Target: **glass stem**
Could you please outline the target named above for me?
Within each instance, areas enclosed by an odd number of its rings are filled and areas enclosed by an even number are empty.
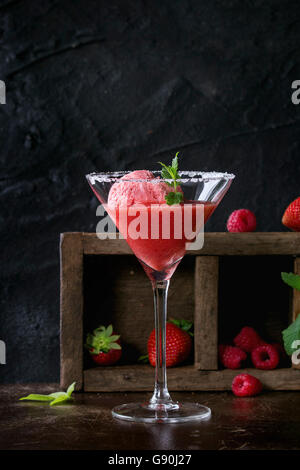
[[[166,330],[167,308],[167,299],[169,284],[169,279],[164,281],[153,281],[152,283],[154,298],[155,331],[156,339],[156,358],[155,381],[155,386],[153,395],[150,401],[151,405],[158,406],[171,404],[172,401],[168,391],[167,385],[166,362]]]

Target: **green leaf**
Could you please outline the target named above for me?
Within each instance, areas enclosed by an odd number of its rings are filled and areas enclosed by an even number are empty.
[[[66,397],[64,398],[68,397],[67,393],[65,392],[57,392],[53,393],[49,394],[51,395],[48,395],[54,399],[60,398],[61,397]]]
[[[76,382],[74,382],[68,387],[67,392],[66,392],[69,397],[71,396],[75,388]]]
[[[161,165],[162,165],[163,169],[162,171],[165,170],[169,175],[169,169],[170,167],[161,162],[157,162]]]
[[[169,167],[169,173],[171,177],[175,182],[176,178],[176,175],[177,173],[175,169],[172,168],[174,167]]]
[[[293,288],[300,290],[300,275],[294,274],[295,273],[290,273],[282,272],[281,275],[282,280],[288,285]]]
[[[63,402],[68,401],[72,398],[67,395],[65,396],[61,396],[57,398],[50,403],[50,406],[54,406],[55,405]]]
[[[181,185],[176,181],[179,179],[178,168],[178,156],[179,152],[177,152],[175,156],[172,160],[172,165],[168,166],[161,162],[157,162],[162,166],[161,175],[162,177],[168,185],[173,187],[175,191],[175,196],[169,194],[164,197],[168,205],[178,204],[178,203],[182,202],[183,198],[183,194],[180,192],[176,192],[176,188]]]
[[[292,347],[293,342],[296,340],[300,340],[300,314],[299,314],[294,322],[286,329],[282,331],[282,333],[284,345],[285,350],[288,355],[292,355],[295,351]]]
[[[31,394],[25,397],[22,397],[19,399],[20,401],[24,400],[37,401],[41,401],[45,402],[46,401],[48,402],[53,400],[53,398],[49,395],[35,394]]]
[[[183,200],[183,193],[181,192],[177,192],[173,194],[175,194],[175,202],[176,204],[180,204]]]
[[[31,394],[25,397],[20,398],[19,400],[41,401],[42,402],[50,402],[50,406],[52,406],[58,403],[62,403],[63,401],[67,401],[71,399],[71,396],[74,390],[76,382],[74,382],[68,387],[67,392],[60,392],[62,391],[52,393],[47,395],[39,394]]]
[[[160,162],[159,162],[163,167],[161,171],[161,175],[163,179],[168,180],[172,180],[173,178],[173,177],[170,171],[170,167],[168,167],[164,164]],[[167,181],[165,182],[172,187],[172,185],[173,184]]]
[[[183,198],[183,194],[180,192],[169,192],[165,197],[165,199],[168,205],[179,204],[182,202]]]
[[[112,349],[122,349],[118,346],[111,348],[111,344],[115,344],[119,340],[120,336],[113,334],[113,326],[109,325],[106,329],[105,326],[101,326],[93,330],[93,334],[87,334],[85,346],[89,351],[91,355],[95,356],[101,353],[108,353]]]
[[[111,325],[109,325],[106,330],[106,332],[105,332],[107,337],[112,335],[113,330],[113,326]]]
[[[120,337],[120,335],[113,335],[111,336],[110,337],[110,341],[113,342],[117,341]]]
[[[172,161],[172,166],[175,170],[177,173],[178,167],[178,156],[179,152],[178,151]]]
[[[192,333],[193,326],[193,322],[188,320],[182,319],[176,319],[172,318],[168,320],[169,322],[174,324],[180,328],[184,331],[186,331],[190,336],[194,336],[193,331]]]
[[[175,204],[175,193],[173,192],[171,192],[165,196],[166,203],[169,205],[171,205]]]
[[[91,336],[93,339],[93,336],[96,336],[100,334],[105,334],[106,329],[104,328],[106,327],[102,326],[100,327],[99,327],[94,330],[92,335]]]
[[[143,363],[149,363],[149,357],[147,353],[146,355],[142,355],[138,358],[138,362]]]
[[[110,345],[110,349],[120,350],[121,348],[121,346],[117,343],[111,343]]]

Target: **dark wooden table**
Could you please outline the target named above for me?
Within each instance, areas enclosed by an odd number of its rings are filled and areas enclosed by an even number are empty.
[[[300,449],[300,392],[266,392],[258,397],[248,398],[236,398],[229,392],[205,393],[173,393],[173,399],[197,401],[212,407],[212,417],[209,421],[196,424],[166,425],[154,425],[132,424],[115,420],[111,416],[111,408],[117,404],[145,399],[150,394],[134,393],[109,393],[105,394],[76,393],[72,404],[51,407],[46,403],[20,402],[17,398],[32,393],[50,393],[59,389],[58,385],[20,385],[0,386],[0,449],[18,450],[51,449],[75,449],[128,450],[180,450],[271,449]]]

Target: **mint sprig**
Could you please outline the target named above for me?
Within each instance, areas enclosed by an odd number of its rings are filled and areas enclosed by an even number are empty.
[[[19,400],[21,401],[26,400],[32,401],[49,402],[50,406],[56,405],[56,404],[71,400],[72,398],[72,394],[74,390],[76,382],[74,382],[68,387],[67,392],[55,392],[47,395],[39,394],[31,394],[25,397],[21,397]]]
[[[295,340],[300,340],[300,315],[298,315],[295,321],[291,324],[290,324],[288,328],[282,331],[284,346],[286,353],[291,356],[295,351],[295,348],[292,347]]]
[[[282,272],[281,275],[282,280],[288,285],[293,288],[300,290],[300,276],[296,274],[292,273],[290,273]]]
[[[289,327],[282,331],[282,334],[284,345],[285,350],[288,355],[292,355],[296,350],[292,347],[295,340],[300,340],[300,313],[296,319],[293,323],[289,325]],[[300,275],[292,273],[281,272],[281,277],[284,282],[291,287],[295,289],[300,290]]]
[[[175,190],[169,193],[164,197],[168,205],[178,204],[183,201],[183,194],[181,191],[177,191],[177,189],[180,185],[177,180],[181,178],[178,173],[178,156],[179,152],[177,152],[175,156],[172,160],[172,165],[168,166],[161,162],[157,162],[162,166],[161,174],[162,178],[166,180],[165,182]]]

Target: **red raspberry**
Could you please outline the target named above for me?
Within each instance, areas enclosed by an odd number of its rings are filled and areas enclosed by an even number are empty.
[[[237,369],[241,367],[241,362],[245,360],[246,360],[247,356],[245,352],[242,350],[240,348],[226,345],[220,345],[219,348],[219,354],[221,363],[222,363],[225,368],[233,369]]]
[[[252,396],[259,394],[262,390],[262,385],[260,381],[255,377],[249,374],[239,374],[233,379],[232,386],[232,390],[234,394],[239,397]]]
[[[256,347],[260,345],[265,344],[264,342],[253,328],[251,327],[245,326],[234,339],[234,344],[241,349],[246,352],[250,352]]]
[[[249,210],[245,209],[241,209],[233,211],[229,217],[227,223],[227,228],[228,232],[250,232],[255,231],[256,227],[256,218],[253,212]]]
[[[270,370],[276,368],[279,362],[280,357],[276,347],[269,344],[265,345],[262,345],[255,348],[251,353],[251,359],[254,365],[257,369]]]

